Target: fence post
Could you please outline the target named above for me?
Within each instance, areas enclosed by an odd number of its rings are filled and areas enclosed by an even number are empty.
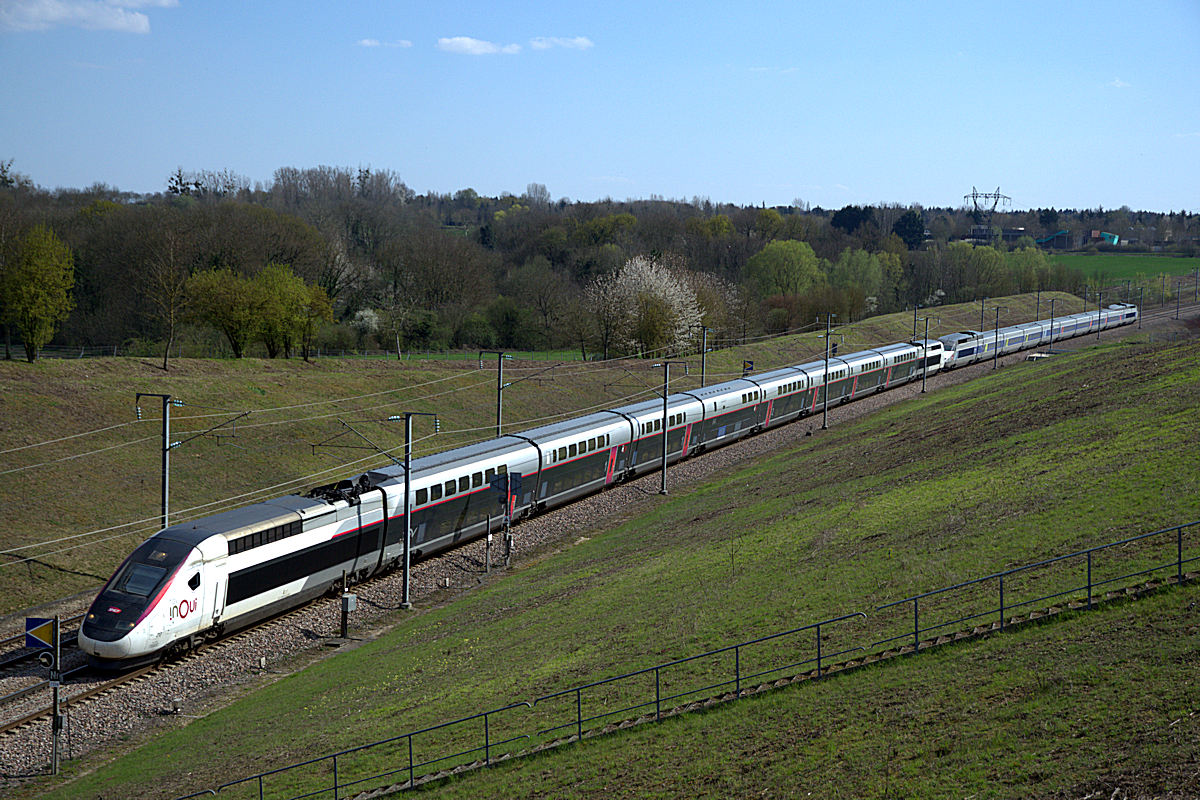
[[[484,724],[485,744],[485,765],[490,765],[490,736],[488,712],[483,715]]]
[[[740,695],[740,645],[736,645],[734,649],[735,651],[735,695]]]
[[[656,709],[656,722],[661,720],[661,704],[660,681],[660,672],[658,667],[654,667],[656,688],[656,699],[655,703]]]
[[[816,654],[817,652],[816,660],[817,662],[816,675],[817,680],[821,677],[821,663],[822,657],[821,646],[820,623],[816,624]]]
[[[410,775],[409,786],[411,787],[415,785],[413,750],[412,736],[410,733],[407,738],[408,742],[409,773]]]
[[[999,589],[1000,611],[1000,630],[1003,631],[1005,622],[1004,603],[1004,586],[1003,575],[999,575]]]
[[[332,756],[333,764],[333,792],[334,800],[338,800],[338,772],[337,755]]]
[[[915,597],[913,601],[914,637],[914,653],[919,652],[919,622],[918,601]]]
[[[263,781],[263,776],[260,774],[258,778],[259,800],[264,800]]]
[[[581,688],[576,688],[577,702],[577,741],[582,741],[581,709]]]
[[[1090,549],[1087,554],[1087,606],[1088,610],[1092,610],[1092,553]]]
[[[1177,583],[1182,583],[1182,535],[1183,525],[1177,527]]]

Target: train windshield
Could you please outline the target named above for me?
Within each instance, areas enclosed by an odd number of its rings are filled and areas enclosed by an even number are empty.
[[[149,596],[167,571],[160,567],[156,567],[143,564],[132,564],[126,571],[122,581],[114,587],[117,591],[135,595]]]
[[[152,596],[165,580],[181,563],[192,548],[188,545],[168,539],[155,537],[143,543],[132,555],[110,584],[109,590],[129,595],[148,598]]]

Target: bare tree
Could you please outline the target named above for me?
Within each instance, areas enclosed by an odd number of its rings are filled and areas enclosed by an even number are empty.
[[[190,271],[182,233],[173,226],[164,224],[158,241],[148,256],[142,272],[143,290],[153,309],[153,315],[165,332],[162,369],[167,370],[170,351],[179,325],[187,311],[188,302],[187,285]]]

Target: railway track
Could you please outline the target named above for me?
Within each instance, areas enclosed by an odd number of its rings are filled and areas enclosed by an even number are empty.
[[[109,677],[104,676],[85,663],[79,664],[62,672],[60,712],[65,714],[68,708],[77,708],[91,700],[101,697],[126,685],[138,683],[176,669],[186,669],[190,660],[236,645],[243,639],[256,632],[279,625],[287,625],[292,618],[309,610],[313,606],[329,600],[324,596],[238,631],[225,637],[192,650],[180,657],[163,661]],[[42,720],[50,719],[54,709],[51,703],[40,704],[35,710],[10,719],[5,719],[7,707],[42,690],[50,691],[51,683],[48,679],[40,681],[0,697],[0,736],[12,735]],[[385,573],[355,586],[368,586],[374,582],[389,577],[392,573]],[[83,654],[72,640],[70,649],[82,659]]]

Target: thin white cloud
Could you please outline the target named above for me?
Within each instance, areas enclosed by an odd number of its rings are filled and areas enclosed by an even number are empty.
[[[177,7],[179,0],[3,0],[0,4],[0,29],[19,31],[42,31],[57,27],[76,27],[92,30],[105,30],[141,34],[150,33],[150,20],[146,14],[129,9]]]
[[[589,38],[580,36],[581,37],[535,37],[530,42],[530,46],[536,50],[545,50],[557,47],[569,49],[585,50],[591,48],[595,45]]]
[[[1114,78],[1109,85],[1115,88],[1127,88],[1131,85],[1124,81],[1119,78]]]
[[[412,42],[408,40],[398,40],[390,42],[381,42],[380,40],[372,38],[366,38],[358,41],[356,45],[360,47],[373,48],[381,47],[400,48],[408,48],[412,46]]]
[[[437,47],[443,51],[457,54],[472,55],[515,54],[521,52],[521,46],[516,44],[500,45],[488,41],[475,39],[471,37],[459,36],[460,37],[438,38]]]

